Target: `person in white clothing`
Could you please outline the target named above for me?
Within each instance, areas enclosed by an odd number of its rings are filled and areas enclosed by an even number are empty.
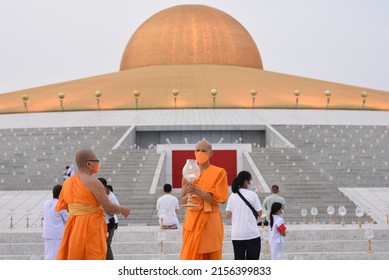
[[[104,212],[105,219],[107,226],[107,239],[106,241],[107,245],[106,260],[114,260],[114,258],[111,246],[113,238],[115,231],[118,227],[118,218],[116,214],[113,216],[109,215],[105,210]],[[107,184],[107,182],[105,178],[100,177],[98,179],[103,185],[106,193],[111,203],[115,204],[119,206],[119,202],[117,198],[113,192],[113,188],[112,186]]]
[[[271,260],[279,260],[284,258],[284,238],[286,235],[286,229],[284,219],[281,217],[283,205],[278,202],[274,202],[271,207],[270,218],[270,229],[269,240],[271,255]]]
[[[169,184],[165,184],[163,188],[164,190],[164,195],[158,198],[157,202],[156,207],[159,213],[163,213],[162,216],[163,216],[162,221],[162,228],[165,229],[177,229],[179,225],[179,222],[177,216],[177,211],[179,208],[179,203],[177,198],[171,194],[172,188],[173,187]],[[161,224],[161,219],[160,222]]]
[[[234,260],[258,260],[260,256],[261,244],[260,232],[257,223],[257,217],[262,215],[262,207],[258,195],[253,190],[251,173],[242,170],[232,182],[231,189],[232,187],[232,192],[229,197],[226,208],[226,215],[228,218],[232,218],[231,223],[231,236],[234,252]]]
[[[70,166],[66,166],[65,169],[64,173],[63,174],[63,179],[64,181],[69,178],[75,174],[75,170],[74,168]]]
[[[62,236],[68,215],[68,211],[64,210],[57,212],[55,210],[59,195],[62,189],[62,185],[55,185],[52,190],[53,198],[46,200],[43,204],[43,232],[44,244],[45,260],[55,260],[62,238]]]

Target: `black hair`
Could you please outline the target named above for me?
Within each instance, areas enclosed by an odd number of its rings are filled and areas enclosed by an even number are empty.
[[[102,183],[104,187],[107,187],[107,182],[105,178],[100,177],[100,178],[97,179]]]
[[[172,186],[170,184],[166,183],[163,188],[164,188],[164,192],[168,193],[172,191]]]
[[[250,181],[252,177],[250,173],[246,171],[241,171],[235,179],[233,179],[231,186],[232,192],[235,193],[239,192],[239,190],[242,186],[245,180]]]
[[[53,198],[58,199],[61,191],[62,189],[62,185],[57,184],[57,185],[54,186],[52,191],[53,195]]]
[[[113,187],[110,185],[105,186],[113,193]]]
[[[278,185],[274,185],[271,187],[272,193],[278,193],[279,192],[279,188]]]
[[[273,215],[275,215],[281,208],[282,210],[282,204],[278,202],[274,202],[271,207],[270,218],[270,225],[271,229],[272,229],[274,222]]]

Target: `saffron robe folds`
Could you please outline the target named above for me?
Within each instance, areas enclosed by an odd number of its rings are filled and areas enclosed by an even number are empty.
[[[103,209],[91,191],[82,183],[76,174],[65,181],[56,206],[56,212],[65,209],[69,209],[69,216],[64,231],[61,244],[57,256],[57,260],[105,260],[107,248],[106,241],[107,226],[104,217]]]
[[[224,236],[224,229],[222,219],[218,204],[206,202],[200,197],[192,195],[193,202],[200,205],[197,207],[187,207],[186,214],[183,226],[183,231],[182,235],[183,241],[180,257],[181,260],[221,259],[222,255],[222,247]],[[192,182],[204,191],[212,194],[215,200],[219,203],[224,203],[228,197],[228,184],[225,169],[211,165],[202,171],[198,179]]]

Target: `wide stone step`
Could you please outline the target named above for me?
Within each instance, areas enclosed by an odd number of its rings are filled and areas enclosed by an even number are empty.
[[[356,225],[347,225],[343,228],[339,225],[287,225],[288,230],[285,242],[285,251],[288,259],[299,258],[312,259],[386,259],[389,255],[389,244],[388,239],[389,225],[364,225],[361,229]],[[136,226],[120,227],[115,233],[112,245],[115,259],[160,259],[160,242],[158,238],[159,226]],[[0,238],[0,259],[29,259],[33,256],[43,257],[44,246],[40,228],[31,229],[17,229],[9,230],[3,229]],[[163,248],[165,259],[178,259],[181,246],[181,230],[165,230],[166,237]],[[230,226],[225,226],[225,239],[223,245],[223,259],[233,259],[233,250],[230,238]],[[373,229],[375,235],[372,241],[372,253],[367,253],[367,241],[365,237],[365,232],[367,228]],[[261,259],[267,259],[266,252],[266,240],[262,239]],[[265,228],[260,230],[268,230]]]

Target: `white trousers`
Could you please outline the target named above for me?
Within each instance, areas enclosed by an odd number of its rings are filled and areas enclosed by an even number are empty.
[[[61,241],[61,239],[44,239],[45,261],[46,260],[55,260]]]
[[[271,259],[274,260],[280,260],[284,259],[284,243],[282,242],[278,243],[270,242]]]

